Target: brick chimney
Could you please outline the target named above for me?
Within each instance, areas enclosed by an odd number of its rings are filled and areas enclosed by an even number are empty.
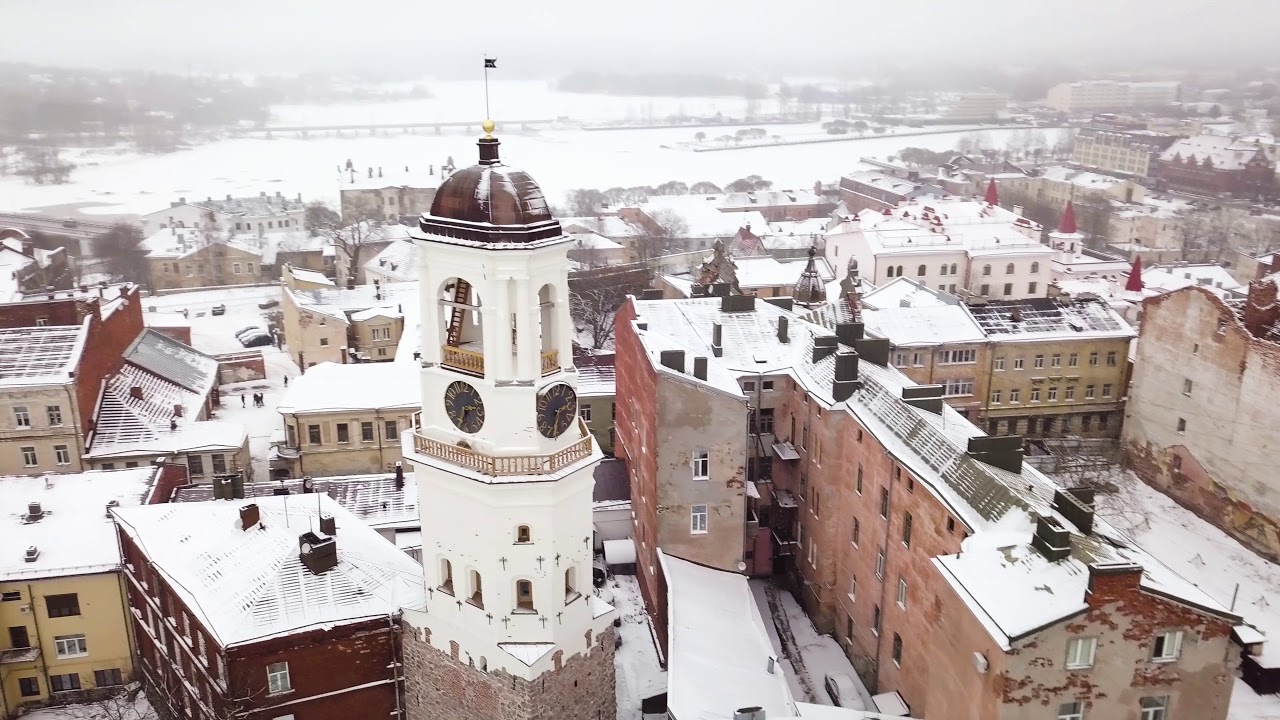
[[[259,523],[260,515],[259,506],[255,503],[251,503],[240,507],[240,517],[242,530],[249,530]]]
[[[141,401],[144,399],[142,390],[141,386],[135,385],[130,387],[130,395],[133,399]],[[1273,293],[1274,296],[1274,290]]]
[[[1250,333],[1257,337],[1261,337],[1267,334],[1280,317],[1280,306],[1277,306],[1277,286],[1274,280],[1270,279],[1251,281],[1248,288],[1248,295],[1243,312],[1243,322]]]

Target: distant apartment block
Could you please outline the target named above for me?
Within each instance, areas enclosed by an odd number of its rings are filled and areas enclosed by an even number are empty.
[[[274,196],[262,191],[258,196],[235,198],[228,193],[223,200],[189,201],[183,196],[167,208],[143,215],[141,219],[143,234],[148,235],[165,228],[185,228],[236,233],[262,233],[284,230],[303,230],[305,223],[305,207],[300,193],[296,198],[288,198],[278,191]]]
[[[348,222],[375,219],[391,223],[409,221],[430,210],[438,184],[437,177],[429,173],[411,172],[409,166],[404,166],[402,170],[398,168],[368,167],[363,172],[351,167],[340,170],[338,178],[341,212],[342,217]]]
[[[1167,148],[1178,139],[1174,136],[1142,130],[1118,129],[1107,126],[1089,126],[1083,128],[1077,133],[1073,148],[1072,161],[1082,166],[1141,177],[1146,177],[1153,173],[1155,159]]]
[[[1126,82],[1107,80],[1095,80],[1058,84],[1048,90],[1048,104],[1051,108],[1068,113],[1113,110],[1148,107],[1158,107],[1177,102],[1180,96],[1181,84],[1175,81],[1141,82]]]

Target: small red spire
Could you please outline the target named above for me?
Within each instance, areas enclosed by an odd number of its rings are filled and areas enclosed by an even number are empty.
[[[1069,201],[1059,226],[1058,232],[1062,234],[1077,234],[1077,228],[1073,203]]]
[[[989,180],[984,199],[987,204],[995,206],[999,204],[997,187],[994,178]]]
[[[1136,255],[1131,269],[1128,278],[1125,288],[1127,291],[1138,292],[1144,289],[1144,285],[1141,277],[1142,271],[1142,263],[1140,255]]]

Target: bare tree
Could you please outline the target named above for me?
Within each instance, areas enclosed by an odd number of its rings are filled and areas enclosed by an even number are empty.
[[[604,193],[595,189],[576,189],[569,192],[568,197],[569,211],[573,217],[595,217],[601,214],[600,210],[602,206],[608,205],[610,198]]]
[[[148,283],[149,276],[148,252],[142,244],[143,239],[140,228],[126,223],[117,223],[112,229],[98,236],[94,242],[94,252],[104,263],[108,272],[114,276],[136,283]]]
[[[75,165],[62,159],[60,149],[52,147],[32,145],[19,148],[19,155],[18,168],[15,174],[27,177],[37,184],[64,184],[68,182]]]
[[[317,201],[308,204],[305,209],[304,226],[309,233],[315,234],[323,229],[334,227],[341,224],[341,216],[324,202]]]
[[[383,240],[386,234],[379,208],[369,197],[359,196],[344,204],[344,212],[340,223],[318,229],[317,234],[329,239],[334,244],[339,281],[345,283],[359,275],[364,247]]]
[[[589,340],[593,349],[604,349],[612,347],[615,332],[616,312],[625,297],[621,288],[598,285],[594,285],[570,292],[570,311],[579,338]]]

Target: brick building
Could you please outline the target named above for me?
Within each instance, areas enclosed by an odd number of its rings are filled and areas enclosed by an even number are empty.
[[[841,177],[839,184],[840,199],[852,213],[856,213],[865,209],[880,211],[897,207],[901,203],[917,198],[929,196],[941,197],[947,193],[942,188],[907,178],[902,178],[878,171],[857,171]]]
[[[166,718],[281,717],[322,718],[391,717],[402,708],[402,679],[397,624],[400,607],[421,607],[421,567],[325,495],[317,492],[303,497],[260,497],[249,503],[234,501],[154,505],[113,510],[124,560],[128,599],[141,676],[158,711]]]
[[[888,342],[866,339],[857,320],[838,324],[834,332],[800,320],[772,304],[728,297],[669,301],[632,301],[619,320],[619,448],[635,463],[634,442],[644,442],[640,453],[662,457],[664,429],[652,413],[654,387],[622,380],[637,375],[622,364],[681,380],[668,402],[711,410],[712,395],[752,402],[733,366],[747,358],[774,376],[772,474],[750,482],[744,501],[769,531],[775,575],[790,576],[796,595],[820,631],[833,633],[872,693],[897,692],[916,718],[968,718],[1093,717],[1127,717],[1164,707],[1165,716],[1225,719],[1235,665],[1229,634],[1240,619],[1095,516],[1088,489],[1064,489],[1022,462],[1022,437],[989,437],[945,404],[940,386],[915,384],[889,364]],[[692,519],[685,533],[738,546],[749,516],[663,504],[672,496],[634,470],[632,506]],[[693,538],[667,538],[677,530],[658,521],[653,541],[668,555],[668,542],[681,545],[695,563],[716,553]],[[645,593],[647,608],[665,634],[665,609],[651,597],[666,587],[656,571]],[[638,564],[647,566],[654,552],[639,544],[656,521],[636,510]],[[668,346],[694,359],[679,369],[661,361]],[[694,493],[700,480],[672,475]],[[735,526],[719,534],[710,532],[717,523]],[[731,414],[724,423],[741,427]]]
[[[1213,197],[1225,194],[1243,198],[1271,198],[1277,194],[1276,165],[1261,145],[1242,141],[1235,138],[1213,135],[1200,135],[1178,140],[1163,151],[1155,165],[1154,175],[1167,187],[1174,190]]]
[[[1247,301],[1225,301],[1205,287],[1189,287],[1146,299],[1123,440],[1132,468],[1142,477],[1253,549],[1271,558],[1280,557],[1280,511],[1273,469],[1278,461],[1270,439],[1280,417],[1273,399],[1278,380],[1276,368],[1280,362],[1280,339],[1274,332],[1280,314],[1275,303],[1277,291],[1274,275],[1249,284]]]

